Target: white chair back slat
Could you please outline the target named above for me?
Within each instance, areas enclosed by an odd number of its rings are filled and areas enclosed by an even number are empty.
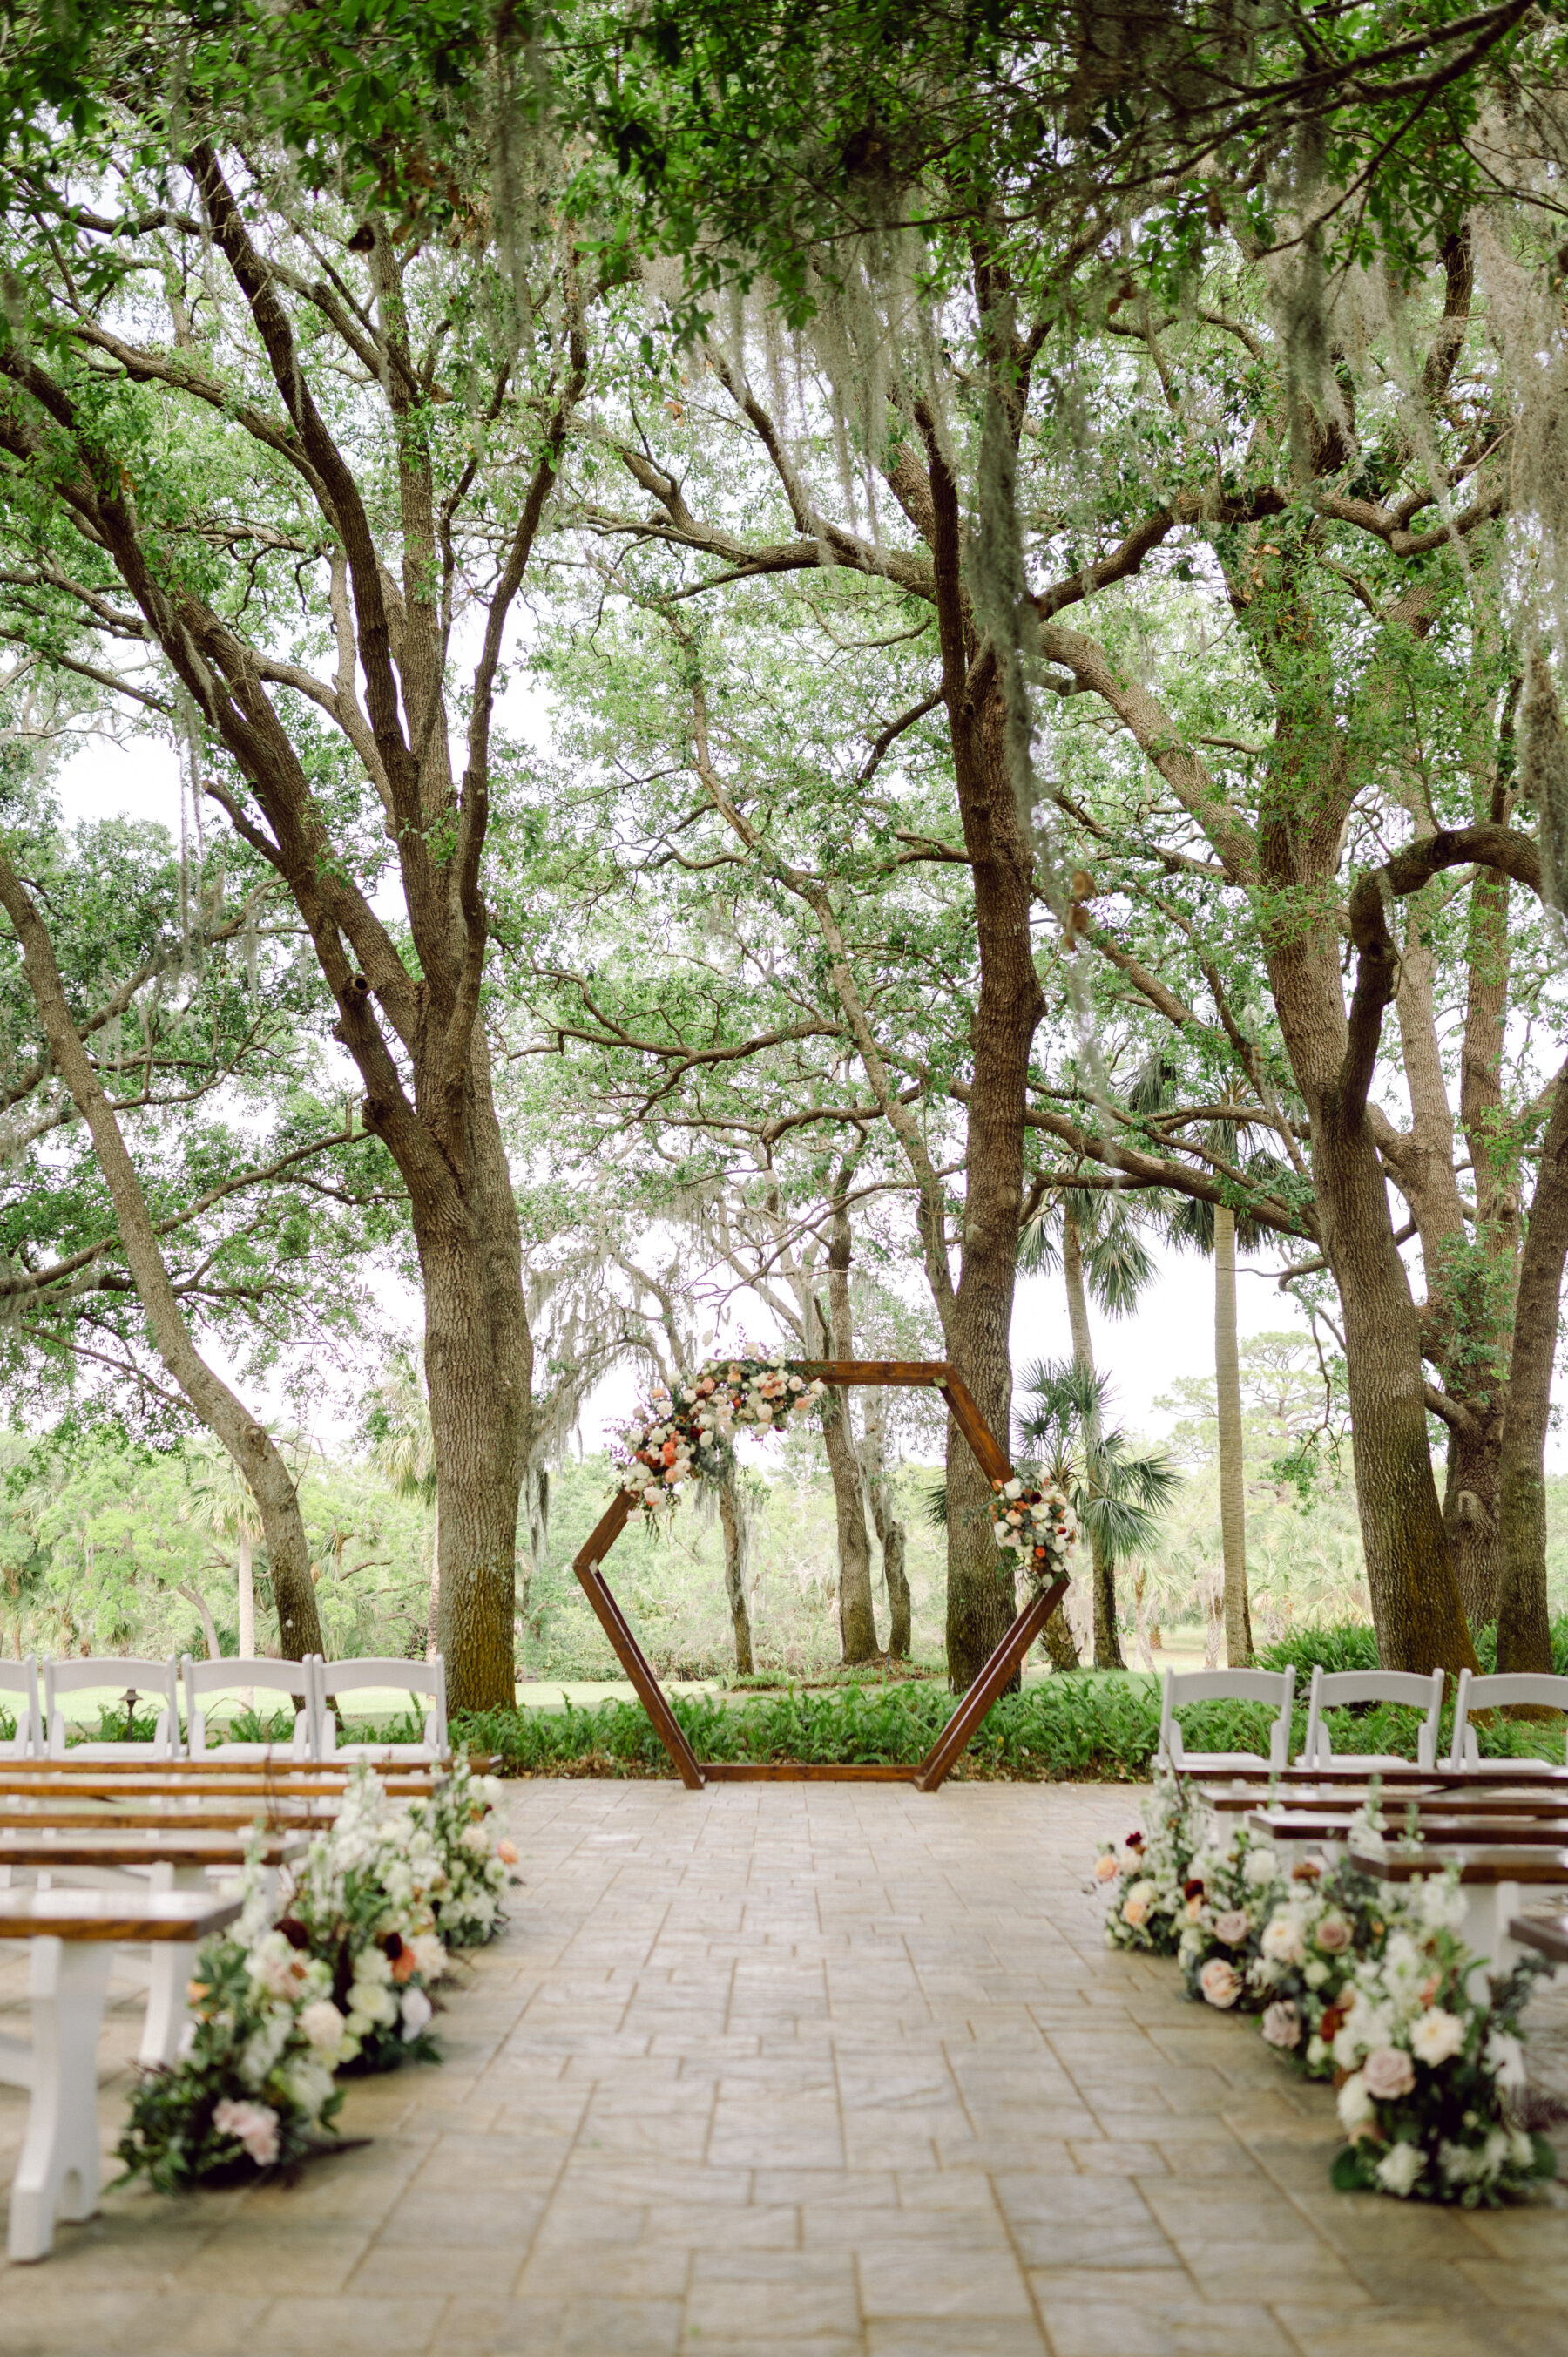
[[[27,1758],[38,1756],[43,1749],[42,1718],[39,1695],[38,1667],[36,1656],[30,1655],[20,1661],[0,1661],[0,1694],[15,1696],[16,1734],[10,1740],[0,1740],[0,1758]]]
[[[322,1699],[319,1722],[321,1757],[354,1757],[419,1761],[444,1759],[448,1748],[446,1670],[444,1655],[428,1662],[369,1657],[322,1663],[318,1672]],[[423,1741],[416,1743],[340,1742],[338,1714],[331,1706],[341,1697],[372,1689],[393,1689],[427,1701]]]
[[[1247,1669],[1207,1671],[1179,1674],[1170,1668],[1165,1671],[1156,1758],[1182,1773],[1223,1773],[1227,1769],[1268,1767],[1282,1770],[1287,1766],[1295,1674],[1294,1664],[1278,1673]],[[1274,1706],[1276,1712],[1267,1759],[1255,1752],[1188,1753],[1176,1713],[1194,1703],[1217,1699],[1245,1700]]]
[[[1519,1704],[1555,1708],[1565,1713],[1563,1734],[1566,1759],[1568,1755],[1568,1677],[1541,1674],[1503,1674],[1477,1676],[1467,1669],[1461,1669],[1456,1695],[1455,1723],[1449,1762],[1451,1768],[1513,1774],[1539,1772],[1553,1763],[1528,1759],[1510,1759],[1482,1762],[1472,1717],[1477,1713]]]
[[[140,1702],[154,1704],[157,1717],[151,1743],[122,1740],[91,1741],[68,1747],[84,1759],[166,1759],[180,1756],[181,1741],[177,1661],[127,1657],[99,1656],[60,1661],[46,1660],[44,1666],[44,1700],[45,1746],[48,1757],[64,1757],[68,1749],[67,1726],[61,1697],[97,1689],[117,1697],[133,1689]]]
[[[182,1658],[181,1674],[187,1698],[188,1746],[191,1758],[258,1760],[281,1750],[296,1759],[313,1760],[320,1756],[321,1697],[318,1673],[322,1657],[313,1654],[299,1662],[244,1656],[199,1662],[188,1654]],[[259,1692],[295,1706],[293,1736],[282,1744],[226,1738],[209,1743],[207,1726],[210,1696],[221,1693],[254,1695]]]
[[[1426,1715],[1417,1735],[1417,1766],[1426,1769],[1435,1768],[1444,1676],[1441,1667],[1429,1675],[1378,1670],[1326,1674],[1320,1664],[1315,1666],[1310,1691],[1306,1738],[1297,1764],[1305,1767],[1326,1767],[1334,1756],[1330,1731],[1323,1714],[1328,1710],[1359,1704],[1391,1703],[1423,1709]],[[1370,1772],[1379,1769],[1409,1764],[1400,1754],[1357,1754],[1355,1760]]]

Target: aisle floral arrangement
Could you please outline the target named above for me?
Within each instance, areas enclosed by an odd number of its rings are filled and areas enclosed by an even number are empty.
[[[1520,2123],[1516,2102],[1525,2083],[1520,2018],[1544,1958],[1530,1956],[1488,1980],[1459,1936],[1466,1905],[1454,1867],[1396,1887],[1350,1864],[1305,1858],[1287,1871],[1272,1845],[1242,1827],[1223,1826],[1193,1791],[1165,1770],[1157,1776],[1145,1830],[1101,1849],[1093,1871],[1109,1891],[1108,1943],[1176,1958],[1192,1997],[1219,2010],[1256,2016],[1263,2040],[1310,2077],[1333,2081],[1348,2143],[1333,2165],[1335,2185],[1471,2206],[1520,2197],[1556,2171],[1552,2146]],[[1360,1829],[1373,1843],[1380,1837],[1374,1815]]]
[[[738,1430],[766,1432],[782,1429],[815,1408],[828,1387],[821,1381],[800,1376],[783,1358],[738,1355],[710,1360],[695,1374],[679,1379],[674,1393],[657,1385],[619,1436],[625,1460],[618,1487],[633,1496],[654,1524],[673,1509],[681,1486],[720,1464],[724,1449]]]
[[[373,1771],[361,1765],[333,1824],[317,1835],[300,1864],[276,1878],[252,1859],[244,1875],[244,1908],[233,1929],[203,1946],[189,1990],[191,2022],[179,2062],[142,2076],[118,2150],[125,2179],[144,2177],[163,2191],[270,2171],[329,2146],[343,2097],[334,2074],[387,2070],[411,2060],[440,2060],[432,2032],[434,1986],[449,1970],[449,1950],[490,1939],[501,1923],[499,1898],[517,1852],[485,1824],[499,1788],[460,1763],[425,1797],[398,1813]]]
[[[996,1545],[1021,1557],[1020,1566],[1035,1588],[1042,1588],[1067,1570],[1067,1555],[1078,1539],[1078,1526],[1068,1497],[1054,1484],[1033,1490],[1016,1476],[1005,1481],[993,1480],[991,1506]]]

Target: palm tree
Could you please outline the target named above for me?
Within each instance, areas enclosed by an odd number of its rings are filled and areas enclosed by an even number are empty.
[[[234,1546],[236,1553],[238,1654],[242,1660],[256,1657],[255,1623],[254,1550],[264,1531],[254,1494],[232,1458],[224,1451],[203,1451],[191,1488],[192,1515],[217,1538]],[[192,1598],[201,1613],[210,1652],[216,1631],[199,1598]],[[249,1708],[253,1699],[249,1689],[242,1689],[241,1702]]]
[[[373,1387],[367,1405],[366,1426],[371,1438],[371,1460],[397,1496],[423,1501],[434,1509],[432,1569],[426,1642],[427,1658],[435,1658],[440,1584],[439,1555],[439,1498],[433,1434],[426,1394],[412,1352],[402,1349],[392,1353],[381,1381]]]
[[[1075,1366],[1092,1377],[1095,1372],[1088,1311],[1089,1297],[1109,1316],[1130,1316],[1141,1293],[1157,1271],[1138,1232],[1138,1222],[1123,1195],[1110,1190],[1064,1187],[1054,1202],[1044,1202],[1021,1230],[1017,1265],[1026,1273],[1042,1273],[1059,1265],[1064,1275]],[[1090,1529],[1095,1666],[1113,1669],[1125,1666],[1120,1646],[1115,1584],[1115,1556]]]
[[[1172,1243],[1212,1255],[1215,1265],[1215,1351],[1222,1552],[1224,1575],[1223,1612],[1228,1667],[1247,1666],[1253,1659],[1247,1568],[1243,1440],[1240,1386],[1236,1289],[1236,1254],[1265,1240],[1261,1226],[1228,1206],[1187,1198],[1170,1213],[1166,1230]],[[1219,1151],[1235,1158],[1235,1132],[1219,1132]]]
[[[1158,1542],[1162,1519],[1183,1479],[1163,1450],[1138,1451],[1125,1435],[1107,1425],[1108,1380],[1075,1359],[1071,1361],[1036,1361],[1021,1376],[1025,1403],[1015,1423],[1015,1443],[1025,1478],[1055,1483],[1069,1494],[1080,1527],[1089,1536],[1098,1583],[1103,1565],[1109,1587],[1116,1560],[1149,1553]],[[1101,1661],[1097,1648],[1096,1666],[1122,1666]]]

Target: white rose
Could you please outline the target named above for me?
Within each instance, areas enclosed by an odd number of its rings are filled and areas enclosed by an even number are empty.
[[[1466,2024],[1459,2017],[1440,2007],[1434,2007],[1421,2015],[1410,2028],[1410,2048],[1418,2060],[1433,2068],[1437,2068],[1461,2051],[1466,2041]]]
[[[1372,2118],[1374,2112],[1373,2101],[1361,2074],[1358,2072],[1346,2079],[1338,2090],[1337,2106],[1341,2124],[1347,2131],[1351,2133]]]
[[[1524,2086],[1526,2074],[1521,2042],[1517,2037],[1500,2030],[1494,2030],[1486,2039],[1483,2060],[1501,2088],[1516,2090]]]
[[[1300,1964],[1305,1952],[1300,1921],[1289,1912],[1283,1910],[1273,1915],[1262,1932],[1260,1943],[1262,1955],[1273,1961],[1285,1964]]]
[[[299,2027],[311,2046],[325,2053],[335,2053],[342,2042],[345,2029],[345,2017],[330,1999],[321,1998],[306,2006],[299,2015]]]
[[[1424,2163],[1421,2149],[1412,2143],[1403,2141],[1393,2144],[1379,2162],[1376,2174],[1380,2187],[1400,2198],[1407,2198],[1423,2172]]]
[[[434,2008],[429,1998],[422,1989],[412,1986],[404,1991],[402,2001],[403,2035],[405,2041],[417,2037],[425,2028],[433,2017]]]
[[[1277,1878],[1279,1874],[1278,1857],[1273,1848],[1266,1846],[1249,1847],[1243,1865],[1243,1878],[1251,1886],[1261,1887]]]

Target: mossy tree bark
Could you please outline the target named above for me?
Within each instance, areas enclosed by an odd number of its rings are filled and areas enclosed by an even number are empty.
[[[1557,1076],[1521,1256],[1509,1378],[1504,1413],[1499,1485],[1504,1561],[1498,1615],[1498,1670],[1550,1674],[1553,1666],[1547,1597],[1544,1461],[1564,1266],[1568,1257],[1568,1066]]]
[[[1220,1501],[1227,1663],[1233,1668],[1251,1665],[1253,1651],[1247,1581],[1243,1438],[1240,1385],[1236,1288],[1236,1225],[1234,1211],[1226,1205],[1216,1208],[1214,1223],[1216,1369]]]

